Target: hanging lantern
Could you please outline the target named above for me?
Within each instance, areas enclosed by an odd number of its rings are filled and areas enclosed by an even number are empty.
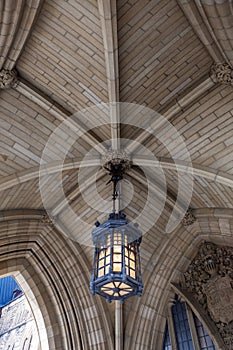
[[[113,176],[110,181],[114,183],[113,194],[113,213],[110,214],[108,220],[102,224],[96,221],[96,228],[92,232],[92,239],[95,247],[94,260],[90,289],[92,294],[98,294],[106,298],[107,301],[118,300],[122,302],[127,298],[136,295],[141,296],[143,288],[140,265],[140,253],[141,233],[138,229],[136,224],[132,224],[127,222],[125,214],[119,211],[117,214],[115,211],[115,201],[118,195],[116,189],[116,185],[122,178],[124,167],[119,161],[118,163],[110,164],[109,174]]]
[[[125,214],[121,213],[117,214],[111,213],[108,220],[101,225],[97,222],[96,224],[97,228],[93,230],[92,237],[95,248],[94,262],[91,281],[90,285],[92,294],[98,294],[106,298],[107,301],[118,300],[122,301],[128,297],[136,295],[141,296],[143,288],[140,267],[140,259],[139,248],[141,241],[141,234],[136,225],[130,224],[127,222]]]

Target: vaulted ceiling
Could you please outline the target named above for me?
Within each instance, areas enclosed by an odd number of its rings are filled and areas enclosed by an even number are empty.
[[[154,344],[163,331],[158,325],[165,316],[164,306],[171,289],[169,283],[189,262],[202,239],[208,239],[221,244],[232,244],[233,172],[233,23],[233,9],[231,1],[222,0],[36,0],[3,0],[0,5],[0,156],[1,225],[5,225],[1,232],[6,234],[11,221],[17,223],[15,230],[16,238],[18,225],[38,219],[47,210],[52,221],[42,222],[57,231],[77,242],[82,256],[81,265],[85,260],[87,280],[90,273],[93,255],[91,244],[91,228],[96,219],[104,220],[111,209],[111,189],[106,184],[108,176],[101,166],[109,150],[118,151],[124,149],[133,165],[122,184],[122,199],[128,219],[137,221],[143,230],[142,255],[142,269],[145,288],[141,299],[134,298],[124,304],[125,349],[129,349],[132,336],[139,349],[149,349],[151,335]],[[173,209],[179,220],[169,234],[165,232]],[[189,207],[194,219],[187,223],[181,220]],[[113,309],[104,305],[105,311],[110,313],[109,328],[113,327]]]

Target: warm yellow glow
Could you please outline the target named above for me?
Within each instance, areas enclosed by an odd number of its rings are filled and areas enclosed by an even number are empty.
[[[113,271],[116,272],[121,272],[121,266],[122,268],[121,263],[113,263]]]
[[[135,254],[131,252],[130,253],[130,260],[131,258],[130,263],[130,268],[135,270]]]
[[[130,257],[129,255],[130,259],[135,260],[135,253],[131,252],[130,253]]]
[[[130,268],[135,270],[135,262],[131,260],[130,261]]]
[[[104,259],[103,259],[99,261],[99,268],[103,267],[104,265]]]
[[[101,288],[101,290],[105,293],[109,295],[113,295],[113,291],[111,290],[107,290],[109,289],[104,290],[104,288]]]
[[[128,290],[132,291],[132,288],[128,285],[124,283],[121,283],[121,288],[124,289],[130,289]]]
[[[100,251],[102,252],[99,253],[99,259],[100,259],[104,258],[105,250],[104,249]]]
[[[101,287],[101,290],[105,293],[111,296],[123,296],[128,294],[132,292],[133,291],[132,287],[126,284],[127,283],[119,282],[110,282]],[[119,291],[114,291],[115,288],[119,288]]]
[[[120,263],[121,261],[121,254],[114,254],[113,257],[113,261],[117,263],[117,262]]]
[[[121,246],[122,244],[122,235],[120,234],[114,234],[113,241],[113,245],[117,245]]]
[[[112,271],[115,273],[122,273],[122,264],[124,263],[126,270],[126,274],[132,278],[136,279],[136,256],[134,251],[132,251],[133,247],[129,246],[127,242],[127,237],[120,234],[115,234],[113,238],[113,244],[112,249],[110,246],[112,237],[108,236],[106,244],[109,244],[108,248],[104,248],[99,252],[98,261],[98,278],[99,278],[109,273],[110,267],[111,259],[112,257]],[[131,292],[133,288],[131,288],[125,284],[120,284],[120,289],[124,289],[127,288],[127,292]],[[106,288],[114,289],[116,285],[110,284],[112,285]],[[122,262],[123,254],[124,252],[124,260]],[[104,289],[107,285],[103,286]]]
[[[98,277],[102,277],[104,274],[104,268],[100,269],[98,271]]]
[[[126,270],[126,274],[129,274],[129,268],[128,270],[129,263],[128,254],[128,250],[129,249],[125,248],[125,262]]]
[[[122,289],[119,293],[121,297],[122,296],[130,293],[130,291],[122,291]]]
[[[101,288],[115,288],[114,284],[111,282],[106,284]]]
[[[114,253],[118,253],[121,254],[122,250],[122,249],[121,245],[114,245],[113,247],[113,251]]]
[[[136,278],[135,273],[135,271],[134,270],[130,270],[130,277],[134,278],[135,279]]]
[[[121,262],[122,256],[122,247],[119,245],[114,245],[113,248],[113,272],[121,272],[122,268]]]

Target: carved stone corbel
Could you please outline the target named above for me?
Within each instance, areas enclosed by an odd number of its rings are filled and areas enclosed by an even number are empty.
[[[2,69],[0,72],[0,89],[7,89],[16,87],[18,83],[17,72],[14,70],[10,70]]]
[[[214,81],[212,82],[219,83],[233,86],[233,69],[229,64],[225,63],[216,63],[212,65],[211,70],[211,79]]]
[[[46,225],[53,226],[55,226],[56,218],[57,217],[51,217],[47,214],[43,214],[41,218],[40,222]]]
[[[183,219],[182,220],[182,224],[185,226],[189,226],[193,224],[196,220],[196,219],[193,213],[191,208],[189,208],[186,213]]]

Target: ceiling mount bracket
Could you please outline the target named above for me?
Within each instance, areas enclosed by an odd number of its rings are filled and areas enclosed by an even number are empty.
[[[103,157],[102,165],[103,169],[107,171],[109,174],[109,168],[110,170],[112,164],[113,165],[121,164],[121,166],[124,172],[130,169],[132,163],[128,154],[123,150],[113,150],[106,152],[106,153]]]

